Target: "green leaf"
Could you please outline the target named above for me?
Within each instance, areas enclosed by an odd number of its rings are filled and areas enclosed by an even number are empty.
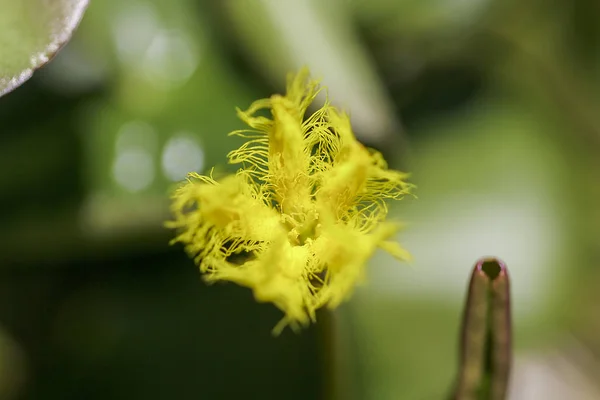
[[[34,71],[48,62],[71,37],[72,33],[79,23],[88,4],[88,0],[0,0],[0,96],[4,95],[17,87],[29,79]]]

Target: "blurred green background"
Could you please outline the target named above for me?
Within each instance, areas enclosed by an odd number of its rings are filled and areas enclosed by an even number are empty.
[[[459,321],[470,269],[478,257],[489,255],[502,257],[511,271],[516,353],[510,399],[600,399],[600,290],[600,112],[600,5],[592,0],[554,2],[474,0],[261,0],[106,0],[92,2],[72,41],[27,83],[0,100],[0,399],[147,399],[312,398],[429,400],[445,398],[456,371]],[[286,73],[308,64],[316,77],[322,77],[333,101],[350,112],[358,138],[385,153],[392,166],[411,172],[418,199],[408,199],[392,207],[393,215],[407,224],[399,239],[416,259],[411,265],[400,265],[383,255],[376,255],[369,270],[369,282],[326,323],[273,339],[269,332],[281,315],[274,307],[255,303],[249,290],[231,285],[205,286],[196,268],[179,247],[168,247],[172,233],[162,227],[168,216],[168,194],[188,171],[205,172],[215,165],[226,170],[225,154],[240,143],[225,134],[240,127],[234,109],[283,89]]]

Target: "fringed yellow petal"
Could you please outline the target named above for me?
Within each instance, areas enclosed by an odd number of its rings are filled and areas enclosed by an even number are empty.
[[[186,184],[179,188],[174,197],[173,208],[174,220],[169,223],[170,227],[178,229],[179,234],[173,241],[184,243],[188,254],[195,256],[203,272],[211,272],[218,269],[214,264],[228,262],[232,256],[262,250],[270,240],[286,232],[281,229],[280,216],[272,209],[265,204],[263,196],[254,186],[246,181],[243,175],[236,175],[228,177],[219,182],[193,174]]]
[[[319,301],[321,305],[326,305],[330,308],[334,308],[347,299],[352,293],[355,286],[364,280],[366,262],[378,248],[382,246],[398,230],[397,225],[388,223],[381,224],[373,233],[367,234],[352,230],[342,224],[337,223],[324,226],[320,237],[316,240],[320,261],[328,266],[325,282],[319,294]]]
[[[366,263],[376,249],[381,248],[401,260],[407,260],[409,255],[401,246],[390,240],[400,225],[385,222],[387,212],[386,199],[400,199],[412,189],[406,174],[389,169],[381,154],[360,144],[353,134],[349,117],[326,102],[322,107],[307,117],[305,113],[321,89],[317,81],[310,79],[308,69],[302,69],[299,73],[288,76],[287,93],[256,101],[245,111],[237,109],[238,117],[251,128],[230,133],[246,140],[242,146],[228,154],[229,163],[241,165],[238,172],[217,182],[211,177],[194,174],[173,194],[173,218],[167,225],[178,230],[175,242],[182,242],[204,272],[207,281],[229,281],[251,288],[257,301],[270,302],[283,311],[284,317],[274,329],[276,335],[286,326],[296,329],[315,321],[316,310],[321,307],[334,308],[350,296],[355,286],[364,280]],[[258,113],[262,110],[270,112],[270,116]]]
[[[411,254],[405,249],[401,247],[399,243],[391,241],[384,241],[379,244],[379,247],[387,252],[396,258],[401,261],[405,261],[410,262],[412,258]]]

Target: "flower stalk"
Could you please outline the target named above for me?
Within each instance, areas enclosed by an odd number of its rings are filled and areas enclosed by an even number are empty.
[[[496,258],[483,258],[476,263],[471,276],[463,320],[460,351],[460,370],[457,384],[453,399],[458,400],[502,400],[506,398],[512,356],[511,341],[512,330],[511,325],[510,292],[508,272],[504,263]]]

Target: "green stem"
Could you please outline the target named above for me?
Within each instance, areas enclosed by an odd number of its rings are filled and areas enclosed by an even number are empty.
[[[335,361],[336,357],[335,352],[335,323],[333,313],[329,310],[322,310],[319,314],[320,346],[323,371],[323,399],[336,399],[336,379]]]
[[[494,258],[486,258],[478,261],[473,270],[469,287],[462,328],[460,359],[460,369],[457,386],[453,398],[457,400],[502,400],[506,397],[511,361],[511,327],[509,281],[507,270],[503,262]]]

